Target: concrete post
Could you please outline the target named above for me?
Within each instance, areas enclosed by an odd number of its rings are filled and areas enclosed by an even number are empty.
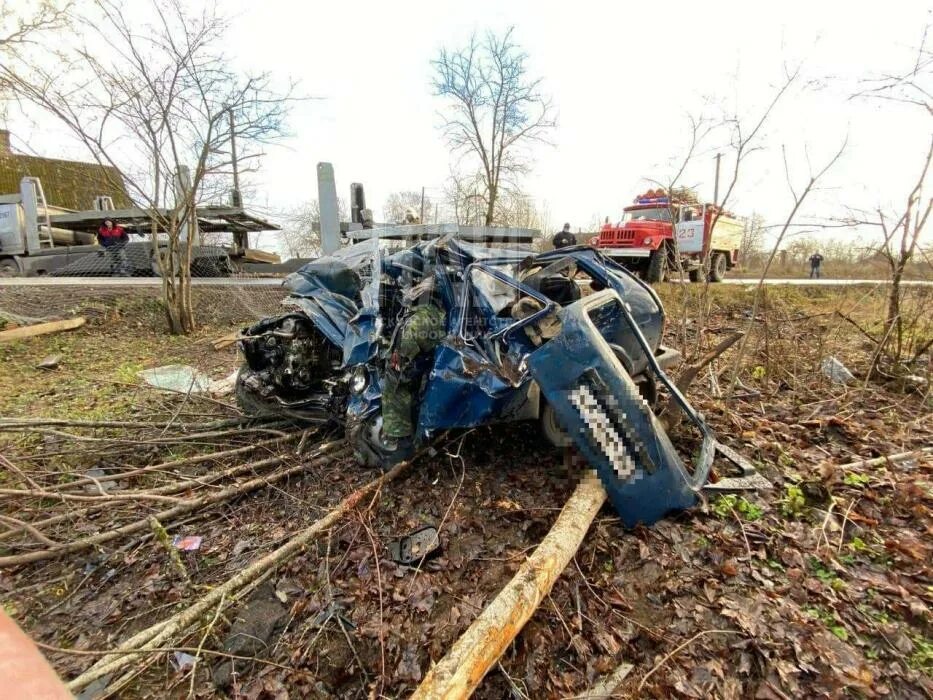
[[[20,181],[20,191],[21,203],[24,215],[24,248],[26,252],[31,253],[38,251],[41,245],[39,237],[38,200],[37,188],[34,178],[26,177]]]
[[[317,164],[318,196],[320,219],[320,229],[322,253],[327,256],[337,251],[340,247],[340,234],[338,208],[334,170],[331,163],[321,162]]]

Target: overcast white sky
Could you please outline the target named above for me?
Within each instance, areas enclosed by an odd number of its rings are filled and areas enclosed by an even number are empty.
[[[584,229],[598,216],[617,216],[648,178],[669,178],[672,161],[686,148],[688,114],[736,112],[749,120],[761,112],[782,79],[786,65],[802,64],[806,80],[818,82],[788,95],[771,118],[762,143],[765,149],[749,157],[731,208],[739,214],[762,213],[772,222],[782,218],[790,203],[780,152],[785,145],[797,183],[807,178],[807,152],[815,169],[848,137],[847,151],[805,211],[805,216],[834,216],[847,204],[869,208],[897,203],[918,173],[931,122],[920,110],[888,103],[848,99],[859,78],[908,68],[931,12],[928,3],[893,0],[882,5],[850,2],[668,2],[649,12],[650,3],[544,2],[369,2],[290,2],[283,0],[219,0],[220,9],[235,18],[227,50],[243,71],[271,71],[283,80],[295,78],[304,94],[318,98],[297,104],[290,119],[291,138],[269,150],[254,181],[257,193],[251,205],[277,210],[316,196],[315,163],[326,160],[334,163],[339,194],[346,196],[351,181],[365,183],[369,205],[379,217],[385,197],[394,190],[428,188],[429,195],[439,195],[452,160],[438,130],[440,101],[431,95],[431,61],[441,46],[458,47],[475,31],[516,29],[515,37],[529,54],[532,75],[541,76],[559,111],[553,146],[535,149],[535,166],[525,188],[549,213],[553,226],[566,221]],[[706,198],[712,196],[714,138],[685,176]],[[727,147],[723,170],[732,168]]]

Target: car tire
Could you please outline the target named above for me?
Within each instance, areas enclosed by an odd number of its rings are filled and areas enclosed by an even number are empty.
[[[710,265],[709,280],[712,282],[722,282],[724,278],[728,267],[728,263],[725,254],[717,252],[713,254]]]
[[[279,416],[283,415],[281,409],[277,410],[255,395],[244,383],[244,376],[251,371],[245,365],[239,369],[235,382],[234,391],[237,404],[244,414],[251,417],[258,417]]]
[[[665,281],[669,270],[669,253],[665,244],[650,254],[648,267],[645,274],[645,280],[649,283],[655,283]]]
[[[553,446],[561,448],[569,446],[573,444],[573,440],[560,426],[557,420],[556,412],[549,403],[544,402],[539,419],[539,424],[543,435]]]
[[[413,452],[410,440],[400,441],[394,446],[386,444],[382,437],[382,416],[381,411],[376,411],[360,421],[356,421],[346,429],[346,439],[352,449],[354,457],[361,466],[387,470],[399,462],[411,456]]]

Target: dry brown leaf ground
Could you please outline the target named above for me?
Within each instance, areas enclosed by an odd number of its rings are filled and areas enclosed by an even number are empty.
[[[647,528],[624,531],[608,506],[599,516],[570,568],[478,692],[478,698],[569,697],[583,692],[624,660],[636,665],[619,694],[655,697],[931,697],[933,691],[931,458],[845,471],[840,464],[933,445],[930,394],[904,394],[863,379],[871,349],[859,331],[833,314],[841,309],[872,331],[881,295],[864,288],[806,290],[771,290],[753,332],[735,399],[713,398],[709,373],[700,376],[689,395],[723,440],[757,462],[775,488],[755,494],[720,499]],[[276,637],[256,665],[242,664],[231,697],[404,697],[508,579],[550,526],[576,479],[530,425],[472,431],[424,460],[317,545],[284,566],[269,581],[283,612]],[[108,650],[135,631],[160,620],[209,586],[218,584],[313,520],[373,474],[339,458],[305,473],[165,526],[171,534],[203,536],[201,550],[183,556],[192,584],[185,583],[149,532],[67,557],[0,571],[0,594],[5,608],[42,644],[72,650]],[[237,363],[233,349],[215,351],[208,342],[247,320],[256,307],[205,293],[198,303],[216,321],[192,338],[170,338],[160,334],[158,310],[150,296],[96,294],[75,305],[91,319],[84,329],[0,348],[0,416],[174,420],[176,427],[235,415],[235,410],[201,398],[182,401],[139,387],[137,369],[175,362],[192,363],[218,378]],[[23,474],[41,484],[59,484],[91,468],[148,464],[255,443],[256,433],[159,444],[160,429],[63,429],[0,434],[0,450]],[[31,523],[61,512],[73,515],[42,530],[49,538],[65,540],[138,517],[165,504],[138,502],[110,506],[91,517],[74,514],[84,504],[6,497],[2,513]],[[749,290],[713,288],[705,331],[679,324],[682,289],[662,289],[670,310],[669,334],[699,351],[727,332],[748,326]],[[416,571],[389,562],[384,544],[426,523],[441,525],[442,554]],[[190,679],[163,651],[120,697],[187,697]],[[147,474],[132,488],[153,488],[210,476],[237,458]],[[821,358],[838,356],[860,380],[849,388],[832,384],[818,371]],[[46,651],[55,668],[67,679],[87,668],[96,657],[64,651]],[[215,696],[208,672],[219,657],[206,657],[194,675],[194,696]],[[219,650],[235,614],[228,611],[206,637],[204,649]],[[0,540],[1,555],[26,551],[38,545],[24,535]],[[732,351],[715,364],[720,389],[727,390]],[[48,372],[33,367],[52,352],[64,355],[60,369]],[[197,648],[211,619],[178,645]],[[20,475],[4,469],[1,487],[21,488]],[[284,451],[265,447],[251,456],[256,459]],[[681,431],[673,438],[687,448],[693,437]],[[22,302],[3,291],[0,306]],[[79,441],[61,432],[101,439]],[[289,452],[285,466],[301,462]]]

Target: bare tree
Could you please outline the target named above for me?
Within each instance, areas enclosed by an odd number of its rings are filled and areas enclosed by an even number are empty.
[[[793,184],[790,168],[787,161],[786,149],[782,149],[786,179],[793,201],[790,209],[782,225],[761,273],[756,287],[748,324],[750,329],[756,319],[766,276],[789,230],[792,226],[802,206],[807,198],[814,190],[821,179],[840,159],[847,145],[846,139],[840,147],[821,169],[815,173],[811,170],[803,187],[798,190]],[[746,332],[742,338],[734,362],[733,372],[729,392],[730,397],[738,383],[739,374],[750,334]]]
[[[518,188],[511,187],[501,191],[497,201],[495,219],[495,223],[500,226],[533,229],[543,229],[546,223],[542,212],[537,205],[533,197]]]
[[[75,19],[78,41],[63,37],[54,60],[43,61],[21,54],[0,68],[0,73],[18,96],[49,112],[71,131],[98,163],[115,167],[132,197],[150,216],[154,260],[161,272],[164,308],[171,333],[189,333],[196,327],[191,301],[190,269],[196,230],[195,207],[215,195],[231,165],[230,142],[235,138],[243,161],[257,157],[260,144],[281,136],[289,99],[275,92],[269,75],[241,76],[233,72],[221,48],[227,25],[211,7],[199,13],[188,10],[181,0],[152,0],[147,22],[130,22],[117,0],[98,0]]]
[[[863,88],[854,94],[852,98],[869,98],[901,103],[921,108],[933,117],[933,87],[930,82],[933,71],[933,49],[930,45],[931,24],[927,24],[923,28],[921,37],[913,64],[905,71],[884,74],[862,80]]]
[[[293,209],[285,214],[282,230],[282,238],[287,255],[291,258],[300,257],[308,257],[320,254],[320,207],[317,199],[312,199]],[[348,219],[348,209],[346,200],[338,197],[338,219],[343,222]]]
[[[765,128],[780,101],[799,80],[800,68],[785,72],[782,82],[775,89],[768,103],[750,119],[730,112],[717,121],[707,116],[689,115],[690,128],[687,146],[682,157],[674,161],[671,176],[665,181],[650,180],[653,184],[660,185],[667,193],[687,192],[692,189],[683,182],[686,172],[701,150],[701,146],[715,135],[723,135],[727,145],[723,150],[732,158],[732,168],[726,184],[712,204],[711,231],[715,230],[720,218],[730,204],[733,193],[743,174],[748,157],[763,148],[762,141]],[[699,269],[690,272],[690,279],[703,282],[700,292],[695,295],[691,285],[682,284],[679,289],[683,297],[682,310],[678,331],[682,347],[688,348],[688,328],[692,322],[704,330],[710,310],[709,291],[712,255],[702,257]],[[670,258],[661,250],[654,275],[662,280],[671,260],[681,283],[686,279],[676,234],[671,243]],[[669,197],[669,217],[676,233],[677,212],[673,197]],[[700,355],[704,333],[696,333],[696,344],[692,354]],[[695,301],[695,317],[691,318],[691,300]]]
[[[478,225],[485,221],[487,206],[487,201],[484,188],[483,177],[479,172],[467,175],[453,170],[445,185],[444,198],[452,220],[459,224],[468,225]]]
[[[754,211],[744,222],[743,231],[739,252],[739,260],[746,264],[754,257],[759,255],[762,251],[764,240],[764,236],[766,229],[764,216]]]
[[[391,193],[386,200],[383,211],[386,223],[404,223],[409,210],[413,210],[421,218],[422,202],[423,204],[425,219],[434,206],[430,197],[426,196],[422,199],[422,191],[406,190]]]
[[[880,227],[883,237],[878,249],[888,266],[890,282],[887,309],[882,336],[870,367],[870,375],[880,371],[879,362],[884,354],[892,361],[894,370],[899,376],[909,369],[904,362],[921,356],[933,342],[924,342],[918,347],[911,348],[913,357],[904,357],[907,349],[903,308],[903,281],[905,269],[917,253],[920,238],[933,208],[933,197],[924,192],[933,159],[933,137],[925,148],[919,174],[906,195],[903,210],[899,213],[885,212],[880,206],[875,213],[875,220],[860,221],[855,219],[845,223],[852,225],[875,224]],[[866,87],[853,96],[901,103],[913,107],[919,107],[933,118],[933,50],[929,45],[931,24],[924,27],[913,65],[906,71],[864,80]]]
[[[881,229],[882,239],[876,250],[886,265],[890,284],[882,333],[877,349],[872,358],[869,375],[882,373],[881,360],[890,360],[892,373],[899,376],[909,372],[911,362],[929,349],[933,342],[918,337],[919,343],[913,342],[905,332],[908,325],[905,321],[903,280],[908,266],[920,252],[919,242],[933,207],[933,198],[923,193],[933,160],[933,138],[931,138],[918,176],[907,195],[903,210],[899,214],[888,212],[880,207],[874,212],[875,219],[849,218],[847,224],[853,226],[875,225]]]
[[[25,5],[17,8],[11,3],[0,4],[0,48],[8,49],[35,42],[41,32],[58,29],[67,25],[69,11],[72,5],[71,0],[41,0],[40,2],[28,4],[28,10],[24,11]]]
[[[17,54],[27,48],[34,46],[40,37],[50,32],[67,26],[69,22],[70,0],[43,0],[38,3],[29,5],[28,10],[24,7],[15,8],[12,3],[0,3],[0,63],[13,59]],[[0,121],[5,121],[7,114],[7,100],[13,90],[0,71]]]
[[[484,187],[484,176],[480,171],[469,175],[453,171],[445,185],[444,194],[445,207],[452,219],[458,223],[466,225],[489,225],[487,217],[488,203]],[[503,227],[514,227],[544,230],[550,228],[550,216],[546,208],[540,207],[530,195],[519,187],[502,185],[500,189],[495,203],[492,224]]]
[[[905,268],[915,255],[921,234],[925,227],[933,205],[933,197],[927,196],[925,202],[922,190],[927,178],[933,156],[933,138],[931,140],[920,174],[908,196],[903,213],[891,226],[883,211],[878,211],[879,221],[884,237],[880,250],[889,266],[891,285],[884,331],[884,338],[888,339],[890,354],[898,364],[904,359],[904,325],[901,310],[902,293],[901,284],[903,280]],[[925,348],[921,348],[917,354],[921,354],[931,344],[927,343]]]
[[[541,79],[531,78],[528,73],[527,54],[515,43],[511,27],[501,37],[488,32],[482,40],[474,34],[465,48],[457,50],[442,49],[432,64],[435,72],[433,83],[435,94],[447,100],[443,129],[451,150],[473,160],[482,177],[482,191],[485,201],[485,225],[493,225],[500,191],[507,184],[518,185],[517,179],[527,171],[530,155],[525,147],[534,142],[546,142],[547,132],[556,125],[552,101],[541,92]]]

